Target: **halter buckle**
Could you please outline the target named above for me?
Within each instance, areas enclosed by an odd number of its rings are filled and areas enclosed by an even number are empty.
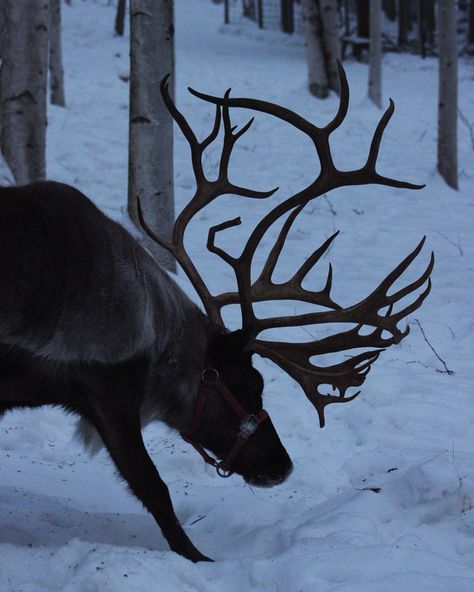
[[[218,475],[223,478],[227,478],[231,476],[233,472],[231,468],[228,464],[223,461],[220,461],[215,465],[216,469]]]
[[[204,383],[211,384],[215,383],[219,380],[220,376],[218,371],[216,369],[212,368],[207,368],[203,370],[202,369],[201,378]]]

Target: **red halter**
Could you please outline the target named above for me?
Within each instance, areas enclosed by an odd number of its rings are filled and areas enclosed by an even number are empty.
[[[181,433],[182,438],[193,446],[201,455],[205,462],[215,467],[219,476],[224,477],[228,477],[233,473],[232,466],[240,450],[248,438],[253,435],[260,424],[268,417],[268,413],[263,409],[255,414],[249,414],[240,404],[235,398],[220,378],[218,371],[212,368],[208,368],[202,371],[202,385],[198,395],[191,424],[187,431]],[[195,436],[201,422],[208,395],[213,386],[241,420],[239,431],[236,440],[223,461],[219,461],[208,454],[200,444],[195,441]]]

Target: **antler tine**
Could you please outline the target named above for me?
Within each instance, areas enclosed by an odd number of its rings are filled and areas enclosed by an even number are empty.
[[[321,258],[328,250],[332,243],[339,234],[340,231],[336,231],[319,247],[308,258],[294,275],[293,280],[301,284],[307,275],[314,267]],[[329,269],[328,276],[325,288],[330,289],[332,282],[332,268],[329,264]]]
[[[325,129],[328,135],[337,129],[341,125],[347,114],[349,103],[349,97],[350,95],[348,83],[344,68],[339,60],[337,60],[337,65],[340,84],[339,106],[338,111],[332,121],[327,124],[324,129]]]
[[[190,143],[197,143],[197,138],[182,113],[177,108],[169,93],[169,85],[168,81],[171,74],[167,74],[161,81],[160,86],[160,90],[162,98],[168,110],[180,128],[183,134]]]
[[[233,257],[215,244],[215,238],[217,233],[228,228],[237,226],[241,224],[240,218],[236,218],[214,226],[209,229],[207,244],[207,249],[211,252],[217,255],[233,268],[237,281],[238,293],[225,293],[215,297],[216,306],[220,312],[225,305],[239,303],[242,314],[242,327],[250,327],[256,318],[252,307],[253,297],[251,290],[250,265],[247,265],[243,262],[241,257],[237,258]]]
[[[286,220],[272,249],[271,250],[262,270],[259,278],[256,283],[267,281],[271,281],[272,276],[285,242],[290,229],[297,217],[304,207],[304,205],[301,205],[293,210]]]
[[[388,107],[382,116],[378,123],[372,139],[366,163],[360,170],[374,178],[373,182],[398,188],[421,189],[425,187],[425,184],[414,184],[409,182],[393,179],[380,175],[376,171],[376,164],[383,134],[389,122],[393,115],[395,108],[395,102],[390,98]]]
[[[146,233],[150,238],[152,240],[167,250],[174,255],[175,253],[175,247],[170,243],[164,240],[155,233],[153,231],[145,221],[139,196],[137,196],[137,213],[140,225]]]
[[[391,303],[391,307],[392,305],[400,300],[420,287],[428,280],[434,267],[435,259],[433,251],[431,254],[430,261],[427,267],[421,276],[416,280],[397,292],[387,297],[387,301]]]
[[[388,290],[393,283],[401,276],[420,253],[426,241],[426,237],[424,235],[414,250],[409,253],[397,266],[393,271],[389,273],[372,294],[371,296],[377,293],[386,296]],[[390,299],[390,303],[396,302],[394,300]],[[432,252],[432,259],[434,256]]]
[[[221,109],[217,104],[216,108],[214,125],[213,129],[209,135],[201,143],[201,147],[203,151],[217,138],[220,129],[221,117]]]
[[[319,291],[310,291],[302,287],[302,283],[307,275],[315,266],[327,250],[339,232],[335,233],[331,236],[311,254],[290,279],[276,285],[271,279],[289,231],[295,220],[305,205],[301,205],[288,216],[270,253],[259,277],[252,286],[252,298],[253,302],[268,300],[298,300],[334,309],[341,309],[339,305],[333,301],[330,295],[332,283],[332,268],[330,264],[328,274],[324,288]],[[261,323],[265,323],[265,320],[255,319],[252,322],[257,330]]]
[[[197,180],[202,181],[205,179],[201,159],[203,150],[195,134],[182,113],[179,111],[169,93],[169,85],[168,81],[171,74],[167,74],[162,80],[160,84],[160,90],[162,98],[169,112],[179,127],[181,131],[190,145],[193,168]]]

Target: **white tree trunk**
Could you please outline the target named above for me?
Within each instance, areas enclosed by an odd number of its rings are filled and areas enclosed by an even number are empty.
[[[323,36],[322,39],[326,71],[329,88],[339,94],[340,92],[340,87],[337,63],[341,58],[340,24],[339,19],[338,4],[337,0],[319,0],[322,29]]]
[[[457,62],[458,57],[456,23],[456,5],[455,0],[440,0],[438,17],[439,29],[439,86],[438,109],[438,170],[449,186],[458,189],[457,166]]]
[[[301,11],[304,30],[305,44],[308,67],[308,75],[309,89],[312,94],[319,98],[326,98],[329,93],[329,83],[323,46],[323,36],[321,16],[320,11],[319,0],[301,0]]]
[[[49,63],[51,100],[52,104],[65,107],[64,79],[64,75],[62,59],[61,20],[61,0],[49,0],[50,4],[51,23],[50,26],[50,59]]]
[[[3,0],[2,4],[5,20],[5,40],[1,71],[1,96],[2,150],[4,157],[14,176],[17,184],[23,184],[46,178],[45,149],[47,120],[46,113],[49,7],[47,0]]]
[[[160,82],[166,74],[171,73],[170,85],[173,86],[174,64],[174,19],[173,0],[130,0],[131,45],[129,173],[128,208],[132,220],[137,223],[137,197],[139,197],[146,221],[156,234],[166,240],[170,240],[174,217],[173,149],[173,121],[162,100],[160,93]],[[176,267],[174,259],[169,253],[151,241],[148,237],[144,237],[144,243],[164,267],[174,271]]]
[[[369,15],[370,21],[370,34],[369,57],[369,74],[368,91],[369,97],[379,109],[383,106],[381,97],[382,91],[382,70],[381,66],[382,54],[381,31],[381,0],[370,0],[370,11]]]

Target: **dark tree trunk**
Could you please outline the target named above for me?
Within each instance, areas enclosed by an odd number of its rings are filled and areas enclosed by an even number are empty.
[[[368,38],[370,34],[369,29],[369,2],[366,0],[357,0],[356,8],[357,22],[357,35],[360,37]]]
[[[58,106],[65,107],[64,79],[64,75],[62,59],[61,19],[61,0],[50,0],[50,13],[51,17],[50,28],[50,58],[49,62],[50,78],[51,103]]]
[[[474,48],[474,0],[470,0],[469,7],[469,14],[468,35],[468,42],[471,47]]]
[[[124,36],[125,21],[126,5],[126,0],[119,0],[118,2],[115,23],[115,33],[119,36]]]
[[[281,0],[281,25],[283,32],[290,33],[294,33],[294,11],[293,0]]]
[[[391,21],[392,22],[396,21],[397,15],[397,9],[396,0],[383,0],[382,3],[382,8],[387,19]]]
[[[255,21],[257,20],[257,11],[256,0],[242,0],[242,15]]]
[[[426,20],[424,12],[424,0],[418,0],[419,13],[418,17],[419,33],[419,40],[420,54],[423,59],[427,58],[426,57]]]
[[[410,4],[409,0],[399,0],[399,8],[398,31],[398,44],[401,49],[406,46],[408,42],[408,34],[411,28]]]
[[[436,21],[435,0],[424,0],[423,5],[423,11],[425,23],[426,41],[429,46],[433,48],[435,39]]]

